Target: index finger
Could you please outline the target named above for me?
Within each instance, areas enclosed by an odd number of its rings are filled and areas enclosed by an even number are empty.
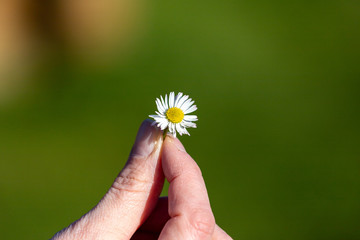
[[[201,173],[200,169],[196,163],[186,151],[180,141],[176,138],[167,136],[163,144],[162,161],[162,165],[165,177],[170,182],[168,194],[169,209],[169,216],[184,222],[172,223],[175,225],[181,225],[186,227],[193,237],[195,235],[201,239],[206,236],[211,236],[214,230],[215,222],[211,208],[204,180]]]

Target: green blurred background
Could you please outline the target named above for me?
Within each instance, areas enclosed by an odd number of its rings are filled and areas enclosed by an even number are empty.
[[[188,151],[201,167],[207,186],[217,223],[235,239],[349,240],[360,239],[360,129],[359,125],[360,81],[360,1],[341,1],[236,1],[232,0],[168,1],[137,1],[94,0],[34,2],[9,0],[0,4],[0,136],[0,226],[2,239],[47,239],[91,209],[102,197],[125,162],[141,122],[155,111],[155,98],[171,91],[182,91],[197,101],[198,129],[191,129],[191,137],[180,137]]]

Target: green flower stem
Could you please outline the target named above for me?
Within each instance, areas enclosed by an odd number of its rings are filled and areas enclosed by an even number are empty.
[[[164,141],[167,134],[168,130],[168,129],[167,127],[163,132],[163,139]]]

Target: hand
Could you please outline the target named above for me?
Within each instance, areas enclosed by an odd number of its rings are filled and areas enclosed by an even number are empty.
[[[141,125],[129,158],[126,164],[102,200],[90,211],[75,222],[55,235],[53,240],[78,239],[107,239],[179,239],[183,240],[198,239],[232,239],[221,228],[217,226],[211,209],[205,184],[199,168],[195,162],[186,152],[183,146],[178,139],[168,136],[163,140],[163,134],[161,130],[151,125],[152,121],[146,120]],[[169,197],[159,198],[164,182],[164,176],[169,182]]]

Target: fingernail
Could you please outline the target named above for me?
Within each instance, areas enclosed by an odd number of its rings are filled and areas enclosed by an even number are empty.
[[[179,150],[183,152],[187,152],[186,151],[184,147],[180,141],[179,139],[175,138],[171,135],[169,139],[170,139],[170,140],[177,148]]]
[[[150,155],[154,150],[162,139],[162,132],[158,127],[154,126],[152,126],[152,121],[147,119],[141,125],[138,131],[134,145],[132,150],[131,153],[132,156],[140,156],[145,157]]]

